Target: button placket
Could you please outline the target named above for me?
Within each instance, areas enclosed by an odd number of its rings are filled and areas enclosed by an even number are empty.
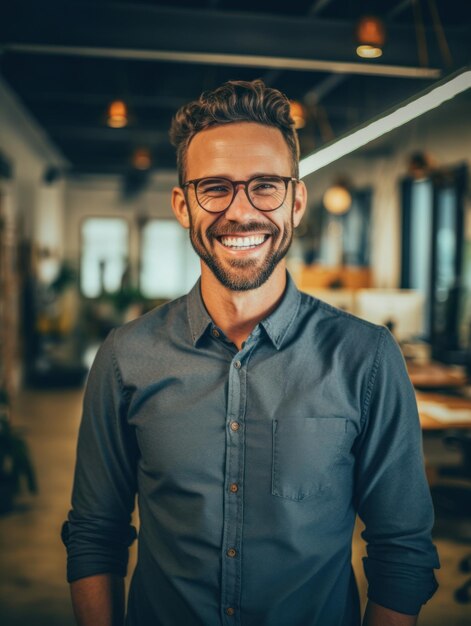
[[[241,586],[241,573],[240,544],[242,533],[241,525],[242,519],[242,499],[240,495],[241,486],[240,481],[243,471],[245,441],[243,423],[245,404],[245,367],[242,367],[242,357],[247,350],[242,349],[232,361],[229,370],[229,374],[226,439],[226,456],[224,518],[222,575],[221,594],[221,611],[224,624],[240,624],[239,613]]]

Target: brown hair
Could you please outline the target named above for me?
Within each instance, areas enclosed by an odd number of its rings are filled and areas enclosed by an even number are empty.
[[[258,79],[253,81],[229,81],[214,90],[202,93],[198,100],[189,103],[180,108],[173,118],[169,134],[172,145],[176,146],[177,156],[177,165],[180,185],[184,183],[187,150],[192,138],[199,132],[211,126],[243,121],[254,122],[277,128],[281,131],[291,154],[293,176],[298,177],[299,173],[299,144],[293,121],[290,115],[290,106],[288,98],[278,90],[266,86],[263,81]]]

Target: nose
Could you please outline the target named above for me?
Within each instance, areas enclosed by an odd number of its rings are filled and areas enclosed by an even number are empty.
[[[238,184],[231,203],[225,214],[226,219],[235,221],[242,220],[246,220],[248,216],[258,215],[258,211],[251,204],[248,198],[246,189],[243,184]]]

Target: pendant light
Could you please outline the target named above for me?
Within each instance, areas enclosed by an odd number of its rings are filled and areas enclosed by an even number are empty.
[[[306,108],[299,101],[291,100],[290,103],[290,114],[295,126],[295,129],[300,129],[305,127],[306,123]]]
[[[107,123],[109,127],[114,128],[122,128],[128,125],[128,113],[126,104],[121,100],[116,100],[111,102],[108,108],[107,117]]]
[[[358,44],[356,50],[357,55],[363,58],[377,58],[383,55],[383,48],[386,37],[386,32],[383,22],[376,16],[367,15],[362,17],[359,21],[356,28],[356,38]]]

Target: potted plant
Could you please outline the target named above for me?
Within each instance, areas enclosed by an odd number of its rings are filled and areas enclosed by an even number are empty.
[[[15,496],[22,491],[23,482],[31,493],[35,493],[38,489],[34,470],[30,458],[28,447],[25,441],[16,430],[12,428],[9,418],[9,406],[8,395],[5,390],[0,389],[0,514],[8,512],[12,510]]]

